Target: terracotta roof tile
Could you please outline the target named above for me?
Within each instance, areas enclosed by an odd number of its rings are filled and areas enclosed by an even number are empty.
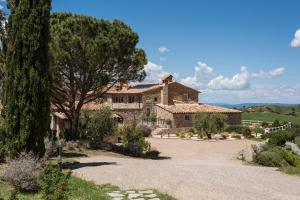
[[[227,113],[241,113],[241,111],[233,109],[230,109],[222,107],[214,106],[206,104],[198,104],[194,103],[196,104],[182,104],[166,105],[158,104],[156,105],[172,113],[191,113],[206,112],[210,112]]]

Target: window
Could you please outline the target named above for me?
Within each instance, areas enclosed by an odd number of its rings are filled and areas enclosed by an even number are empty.
[[[183,94],[183,101],[186,102],[188,101],[188,94]]]
[[[190,116],[189,115],[185,115],[185,120],[188,121],[190,120]]]
[[[123,96],[116,96],[113,98],[113,102],[116,103],[122,103],[124,100]]]
[[[129,96],[129,103],[134,103],[136,100],[135,96]]]
[[[158,102],[156,101],[158,100],[156,96],[154,99],[155,102]]]

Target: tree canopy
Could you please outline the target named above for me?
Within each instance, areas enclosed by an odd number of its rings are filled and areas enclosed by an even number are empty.
[[[104,93],[112,86],[130,81],[142,81],[145,77],[144,66],[147,62],[145,53],[142,49],[136,48],[138,41],[138,35],[127,25],[121,21],[117,20],[109,21],[86,16],[76,15],[68,13],[54,13],[51,18],[51,43],[50,43],[53,84],[52,96],[51,101],[58,111],[64,113],[67,117],[70,123],[70,130],[71,140],[77,137],[78,122],[81,108],[86,103],[102,98]]]

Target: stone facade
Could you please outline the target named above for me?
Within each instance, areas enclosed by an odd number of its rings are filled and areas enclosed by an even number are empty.
[[[236,110],[202,104],[198,104],[199,98],[199,91],[186,86],[174,81],[172,76],[168,75],[159,83],[150,83],[130,84],[126,85],[121,88],[115,87],[111,88],[105,95],[103,101],[99,102],[94,102],[84,105],[84,109],[97,110],[104,106],[108,106],[112,109],[114,116],[119,123],[128,123],[134,120],[138,123],[142,121],[146,117],[151,117],[155,116],[157,120],[157,125],[166,127],[168,121],[171,121],[171,127],[175,128],[186,127],[192,127],[192,119],[194,114],[200,112],[219,112],[227,115],[229,124],[241,124],[241,112]]]

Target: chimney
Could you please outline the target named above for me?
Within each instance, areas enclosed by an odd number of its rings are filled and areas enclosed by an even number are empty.
[[[173,76],[171,74],[167,74],[166,76],[162,78],[163,88],[161,91],[161,103],[164,105],[168,105],[169,103],[168,87],[169,82],[172,82],[173,80]]]
[[[168,99],[169,101],[168,96],[168,83],[163,83],[163,87],[161,91],[161,102],[163,105],[167,105],[169,104]]]

